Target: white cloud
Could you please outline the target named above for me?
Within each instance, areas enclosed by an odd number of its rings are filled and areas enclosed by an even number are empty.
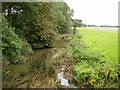
[[[74,18],[82,19],[84,23],[88,24],[103,25],[118,25],[118,1],[120,0],[65,0],[71,8],[73,8],[75,13],[74,14]]]

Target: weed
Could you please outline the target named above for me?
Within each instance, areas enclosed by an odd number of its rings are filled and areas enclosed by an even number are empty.
[[[74,60],[75,58],[77,64],[76,65],[74,68],[73,72],[74,74],[74,78],[76,81],[76,85],[79,87],[87,87],[91,88],[89,87],[100,88],[117,88],[119,86],[118,83],[120,78],[117,76],[120,76],[119,72],[118,71],[118,67],[114,67],[117,65],[115,63],[111,63],[111,61],[106,58],[106,54],[105,56],[100,50],[95,50],[93,49],[85,43],[83,39],[78,37],[78,35],[74,35],[76,36],[73,36],[67,39],[70,39],[71,41],[68,46],[67,52],[66,50],[68,56],[74,57]]]

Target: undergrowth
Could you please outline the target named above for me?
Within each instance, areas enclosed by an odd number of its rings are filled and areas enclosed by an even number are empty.
[[[118,66],[107,61],[104,57],[106,57],[101,53],[103,52],[97,51],[93,51],[84,43],[85,42],[80,39],[83,37],[79,36],[76,35],[68,38],[68,39],[72,41],[69,43],[67,51],[66,51],[68,56],[70,56],[74,58],[75,61],[76,59],[76,64],[73,70],[74,76],[75,81],[76,79],[76,86],[78,87],[87,88],[85,87],[94,88],[118,88],[119,84],[118,86],[119,80],[120,78],[117,76],[120,76],[120,72],[118,70]]]
[[[54,66],[52,62],[47,60],[40,60],[36,59],[31,61],[29,66],[29,70],[32,70],[34,74],[35,73],[41,75],[46,75],[50,77],[52,77],[55,72]]]

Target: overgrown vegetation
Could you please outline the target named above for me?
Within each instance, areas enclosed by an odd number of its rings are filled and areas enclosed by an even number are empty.
[[[101,88],[115,88],[119,86],[120,72],[118,71],[119,65],[116,65],[117,56],[113,49],[114,54],[113,52],[108,58],[106,58],[109,53],[105,53],[100,51],[96,48],[91,48],[95,45],[89,45],[88,40],[83,37],[84,36],[89,36],[91,31],[85,35],[80,35],[85,33],[84,31],[76,32],[76,27],[87,26],[81,22],[83,21],[79,19],[72,19],[73,13],[74,11],[64,2],[58,2],[60,3],[54,2],[2,2],[2,14],[0,14],[0,19],[2,19],[2,52],[3,58],[2,56],[3,64],[3,86],[8,88],[11,87],[17,87],[27,82],[27,88],[30,88],[30,84],[35,82],[41,75],[46,81],[48,78],[48,83],[53,84],[50,82],[55,82],[56,69],[60,69],[62,67],[61,63],[65,62],[64,67],[68,70],[67,74],[71,73],[72,65],[76,64],[74,68],[73,67],[73,71],[75,86],[84,88],[88,87]],[[106,42],[110,44],[107,50],[113,48],[117,49],[117,47],[110,47],[114,44],[109,43],[107,37]],[[74,35],[69,33],[74,25]],[[101,35],[105,38],[105,32],[99,36],[101,39]],[[96,36],[94,41],[90,40],[91,42],[97,46],[95,43]],[[68,56],[64,55],[64,51],[65,49]],[[113,40],[114,36],[112,33],[108,33],[111,35]],[[14,66],[15,65],[23,65],[22,67]],[[100,39],[99,44],[104,42]],[[53,51],[48,49],[52,48],[55,47]],[[66,43],[70,42],[67,48]],[[72,74],[68,76],[72,79]],[[116,41],[117,36],[116,35],[114,41]],[[67,33],[69,35],[61,35]],[[113,43],[116,45],[119,43]],[[102,47],[103,45],[97,45]],[[16,70],[16,73],[12,73]],[[65,38],[69,37],[68,40]],[[43,82],[46,84],[47,81]],[[92,35],[96,33],[91,34]],[[68,66],[71,65],[71,67]],[[39,50],[37,51],[34,50]],[[64,71],[66,70],[61,70]],[[112,56],[113,53],[113,57]]]
[[[54,66],[52,62],[51,64],[51,61],[46,60],[48,61],[44,60],[39,60],[35,59],[37,60],[32,60],[32,62],[30,62],[30,66],[29,69],[33,71],[37,74],[50,76],[50,77],[54,76],[55,72]]]
[[[3,82],[4,82],[3,86],[5,87],[10,86],[12,87],[11,83],[9,86],[9,80],[13,80],[12,84],[15,83],[17,78],[13,78],[18,74],[22,72],[21,71],[17,73],[13,74],[12,75],[12,70],[10,70],[7,68],[7,70],[6,69],[7,66],[10,67],[12,63],[14,65],[24,63],[27,68],[26,69],[27,72],[27,70],[33,72],[33,74],[39,74],[44,76],[45,75],[52,77],[55,72],[54,65],[51,60],[47,60],[46,62],[46,58],[27,58],[27,56],[30,57],[34,54],[34,50],[36,49],[49,48],[54,47],[56,43],[56,36],[59,36],[57,35],[68,33],[71,27],[71,18],[72,14],[71,10],[68,5],[64,2],[56,3],[58,2],[2,2],[2,13],[0,19],[2,19],[3,23],[2,24],[3,29],[2,32],[2,43],[3,67],[3,72],[5,77],[7,76],[9,77],[6,79],[7,78],[3,78]],[[36,57],[40,56],[41,57],[42,57],[40,52]],[[44,55],[48,54],[45,51]],[[29,75],[28,71],[27,73],[26,71],[27,75]],[[20,80],[20,84],[22,81],[23,80]],[[9,72],[10,73],[8,76],[8,73]],[[17,87],[16,84],[15,87]],[[9,78],[12,77],[11,79]]]
[[[2,25],[2,48],[3,58],[3,62],[14,63],[23,63],[25,60],[25,54],[26,54],[31,51],[31,47],[30,46],[27,42],[28,41],[25,41],[19,38],[17,34],[15,34],[15,28],[12,28],[12,27],[8,25],[7,21],[4,17],[3,15],[3,19],[2,22],[3,20]]]
[[[3,8],[2,9],[4,19],[3,20],[3,29],[4,27],[3,34],[3,54],[7,60],[8,61],[9,61],[12,63],[17,63],[21,62],[16,58],[18,58],[24,61],[22,57],[27,51],[26,49],[32,47],[32,49],[38,48],[49,47],[54,47],[56,34],[60,33],[61,34],[67,33],[69,30],[70,29],[71,15],[70,9],[67,4],[63,2],[59,3],[43,2],[21,2],[3,2],[2,5]]]
[[[81,38],[83,38],[83,37],[79,35],[74,35],[76,36],[73,36],[67,39],[70,39],[71,41],[69,45],[68,45],[69,47],[67,51],[67,54],[75,59],[77,64],[76,65],[74,68],[73,72],[74,74],[74,79],[75,79],[77,83],[76,82],[76,86],[84,88],[88,87],[89,88],[93,87],[94,88],[118,88],[119,84],[118,86],[119,81],[119,77],[118,77],[120,74],[118,71],[118,66],[115,64],[113,64],[106,60],[102,52],[93,50],[90,50],[92,49],[87,46]]]

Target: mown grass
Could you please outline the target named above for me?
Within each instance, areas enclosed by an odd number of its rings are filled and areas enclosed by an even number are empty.
[[[81,35],[82,37],[82,41],[86,44],[88,45],[91,50],[94,50],[102,52],[105,58],[105,60],[107,60],[112,63],[117,64],[118,62],[118,33],[117,29],[113,30],[115,29],[100,28],[77,28],[77,35]]]

